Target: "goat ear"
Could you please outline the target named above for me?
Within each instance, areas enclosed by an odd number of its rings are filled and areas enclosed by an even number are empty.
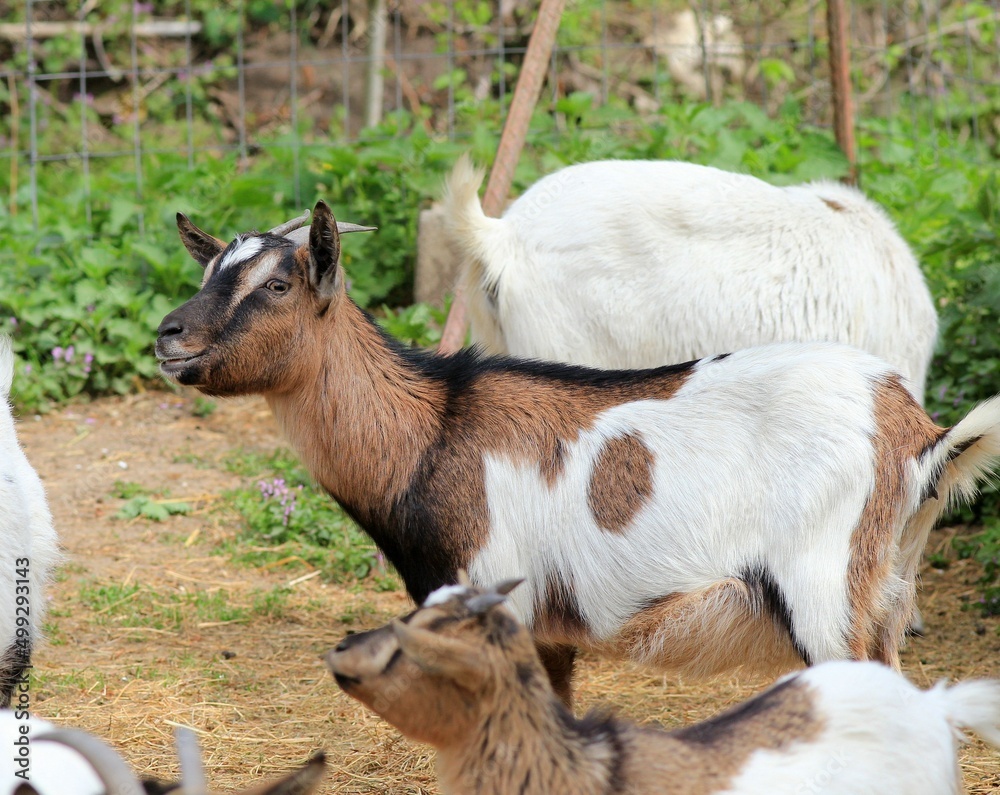
[[[183,213],[178,212],[176,218],[181,239],[185,247],[191,255],[203,268],[226,247],[225,243],[195,226]]]
[[[313,756],[307,764],[291,774],[280,780],[246,791],[241,795],[306,795],[313,792],[323,775],[325,768],[325,755],[321,752]]]
[[[323,300],[331,300],[340,289],[342,280],[338,264],[340,256],[340,239],[337,223],[328,205],[322,200],[316,203],[313,213],[313,219],[309,229],[309,282]]]
[[[434,632],[409,626],[397,619],[391,623],[400,648],[423,672],[448,677],[464,688],[474,688],[480,685],[484,676],[483,667],[483,656],[481,648],[456,638],[446,637]]]

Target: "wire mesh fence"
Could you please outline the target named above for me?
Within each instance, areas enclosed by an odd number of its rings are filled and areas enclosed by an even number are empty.
[[[434,135],[456,139],[469,133],[470,121],[502,119],[531,28],[535,5],[526,0],[363,0],[218,3],[213,0],[82,0],[75,3],[27,0],[1,4],[0,159],[10,212],[28,203],[37,219],[40,171],[72,168],[86,175],[99,164],[130,174],[137,201],[142,201],[146,158],[168,153],[182,156],[191,168],[201,159],[232,151],[245,160],[261,149],[279,147],[291,151],[296,203],[301,204],[300,170],[311,145],[354,139],[388,113],[410,113]],[[579,0],[566,8],[539,111],[554,118],[543,133],[556,136],[575,99],[629,109],[628,124],[656,124],[656,110],[669,103],[752,102],[771,115],[789,101],[801,104],[804,123],[828,127],[832,117],[824,4],[815,0],[696,0],[692,5],[620,0]],[[1000,0],[858,0],[850,5],[851,74],[859,121],[881,120],[881,134],[918,137],[928,148],[972,144],[977,157],[995,157],[1000,129]]]

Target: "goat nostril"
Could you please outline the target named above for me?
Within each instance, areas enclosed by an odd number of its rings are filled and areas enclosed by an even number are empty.
[[[161,337],[176,335],[182,333],[184,329],[182,325],[176,321],[164,320],[157,329],[158,335]]]

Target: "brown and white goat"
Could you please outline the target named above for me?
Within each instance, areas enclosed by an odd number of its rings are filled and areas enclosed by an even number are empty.
[[[827,662],[785,679],[765,692],[709,720],[674,731],[641,727],[598,713],[577,721],[554,695],[529,634],[500,603],[516,580],[489,590],[449,585],[430,595],[420,609],[380,629],[351,636],[326,655],[327,664],[343,691],[364,703],[412,739],[431,744],[438,750],[438,774],[444,795],[744,795],[787,795],[822,792],[826,795],[941,795],[963,791],[956,753],[956,732],[968,726],[994,745],[1000,745],[1000,681],[968,682],[921,692],[889,667],[870,662]]]
[[[935,426],[887,364],[854,348],[822,343],[770,345],[651,370],[607,371],[461,352],[448,358],[401,346],[350,300],[345,290],[337,222],[321,201],[303,244],[272,233],[240,235],[228,245],[178,217],[182,241],[206,270],[200,292],[162,321],[156,351],[165,377],[215,396],[263,393],[285,434],[319,483],[357,520],[391,561],[418,603],[465,567],[478,584],[524,573],[528,584],[511,599],[514,611],[534,632],[558,693],[569,700],[575,648],[583,647],[694,676],[741,667],[772,670],[836,659],[874,659],[898,666],[898,647],[913,604],[917,565],[928,533],[950,499],[967,496],[1000,455],[1000,398],[979,406],[951,430]]]

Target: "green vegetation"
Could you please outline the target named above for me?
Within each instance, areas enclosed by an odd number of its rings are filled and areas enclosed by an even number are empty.
[[[290,592],[284,588],[276,588],[269,591],[256,590],[246,594],[236,594],[220,589],[185,593],[154,590],[139,584],[122,585],[91,583],[81,589],[80,600],[84,607],[91,611],[98,623],[138,629],[143,628],[164,631],[179,631],[188,625],[201,626],[226,623],[244,623],[255,617],[281,618]]]
[[[335,581],[358,580],[374,575],[377,588],[395,589],[395,579],[387,576],[385,563],[373,543],[324,491],[315,484],[298,461],[287,451],[279,450],[269,457],[242,453],[227,460],[227,469],[248,479],[247,485],[226,495],[225,508],[237,514],[243,530],[233,542],[222,549],[235,560],[255,565],[305,565],[323,572],[324,576]]]

